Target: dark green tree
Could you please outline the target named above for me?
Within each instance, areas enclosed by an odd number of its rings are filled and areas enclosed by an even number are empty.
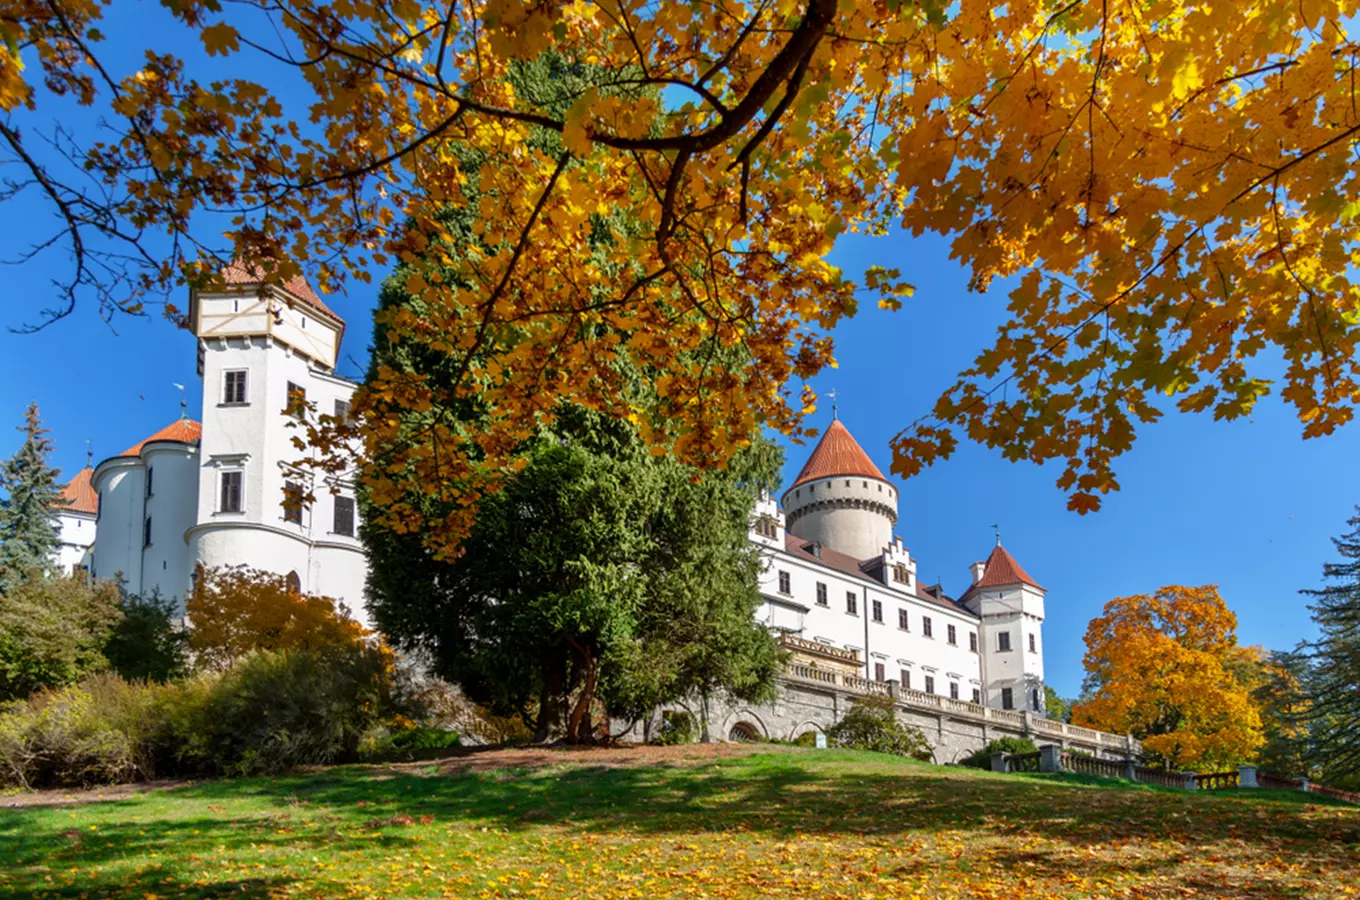
[[[120,605],[121,617],[104,646],[103,653],[113,670],[126,679],[164,682],[180,678],[188,672],[188,634],[177,625],[176,604],[155,591],[146,597],[124,593]]]
[[[0,595],[13,589],[18,581],[35,573],[46,574],[52,571],[60,544],[60,538],[54,517],[65,502],[61,495],[59,480],[60,472],[49,465],[48,460],[53,448],[47,429],[43,428],[36,403],[30,403],[25,414],[25,422],[19,429],[24,435],[24,442],[15,454],[0,466],[0,561]]]
[[[1304,680],[1304,690],[1308,699],[1308,754],[1312,762],[1322,769],[1329,781],[1360,778],[1360,676],[1360,507],[1348,523],[1352,531],[1333,541],[1342,561],[1324,564],[1323,577],[1330,583],[1321,589],[1300,592],[1314,600],[1310,607],[1321,636],[1305,648],[1312,664]]]
[[[525,466],[501,491],[482,501],[476,524],[459,559],[423,566],[434,577],[420,585],[409,575],[394,592],[394,579],[371,582],[370,609],[379,628],[401,648],[428,652],[440,676],[459,683],[470,698],[500,713],[520,713],[541,740],[559,734],[574,742],[593,739],[597,712],[633,719],[682,696],[724,694],[751,699],[769,696],[780,659],[775,641],[753,618],[760,601],[756,552],[747,539],[751,510],[759,491],[777,472],[778,452],[764,444],[741,455],[731,469],[701,472],[647,452],[630,424],[570,408],[524,450]]]

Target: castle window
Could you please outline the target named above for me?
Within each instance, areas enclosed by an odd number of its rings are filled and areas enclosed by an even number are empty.
[[[305,388],[290,381],[287,385],[287,397],[286,413],[300,419],[304,417],[305,413],[303,408],[306,401],[306,393]]]
[[[950,682],[949,687],[949,697],[954,700],[959,700],[959,685],[955,682]]]
[[[300,324],[302,329],[305,330],[307,325],[307,320],[305,316],[301,316],[300,319]]]
[[[899,609],[898,614],[899,626],[900,630],[909,631],[909,614],[907,609]]]
[[[98,524],[102,516],[102,492],[96,494],[96,523]]]
[[[224,380],[223,385],[223,403],[229,405],[242,405],[247,403],[247,370],[228,370],[223,373]]]
[[[1037,650],[1036,636],[1032,633],[1028,635],[1029,652],[1033,653],[1038,651]]]
[[[827,587],[826,583],[816,582],[816,604],[822,606],[829,606]]]
[[[911,688],[910,670],[903,668],[900,671],[900,678],[902,686],[907,689]]]
[[[947,643],[953,646],[957,646],[957,635],[956,626],[952,624],[947,624]]]
[[[151,546],[152,540],[152,518],[148,516],[144,521],[144,547],[147,547]]]
[[[972,703],[981,705],[981,693],[979,688],[972,688]]]
[[[343,422],[348,420],[350,412],[350,404],[347,400],[334,400],[334,418],[338,421]]]
[[[1031,690],[1031,709],[1034,711],[1040,711],[1041,708],[1040,695],[1037,688]]]
[[[933,637],[933,623],[931,618],[923,616],[922,621],[922,632],[925,637],[929,638]]]
[[[866,489],[867,489],[868,485],[867,481],[862,482],[862,486]]]
[[[780,593],[787,595],[791,593],[790,584],[790,576],[787,571],[781,570],[778,573],[778,589]]]
[[[928,694],[934,694],[934,676],[927,675],[924,679],[924,691]]]
[[[154,468],[148,466],[146,480],[145,496],[149,498],[153,496],[153,482]]]
[[[302,516],[303,494],[302,487],[298,482],[288,481],[284,485],[283,520],[297,524],[302,524]]]
[[[239,471],[225,471],[221,473],[220,494],[220,501],[219,512],[238,513],[243,511],[242,494],[243,472]]]
[[[1008,631],[998,632],[998,652],[1008,652],[1012,649],[1011,644],[1011,636]]]
[[[872,618],[874,622],[883,623],[883,609],[881,601],[877,600],[872,600]]]
[[[976,632],[969,632],[969,648],[971,652],[978,653],[978,637]]]
[[[1005,687],[1001,691],[1002,709],[1009,710],[1014,709],[1013,694],[1013,689],[1009,687]]]
[[[909,575],[907,567],[901,563],[892,565],[892,580],[897,583],[905,584],[909,583]]]
[[[846,599],[846,610],[848,614],[854,615],[858,615],[857,596],[854,592],[847,592]]]
[[[875,681],[880,682],[885,682],[885,667],[883,663],[875,663]]]
[[[845,483],[846,488],[851,486],[851,481],[847,479]]]
[[[352,497],[335,496],[333,532],[340,535],[354,536],[355,526],[355,501]]]
[[[755,524],[755,530],[758,535],[768,538],[773,539],[777,538],[778,528],[776,521],[772,518],[768,516],[763,516],[758,518]]]
[[[287,591],[294,594],[301,594],[301,583],[297,571],[290,571],[285,577],[285,586]]]

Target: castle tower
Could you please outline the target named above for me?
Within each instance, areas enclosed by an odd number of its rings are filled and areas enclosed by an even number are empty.
[[[781,498],[789,533],[861,560],[879,556],[893,543],[893,531],[898,513],[896,490],[887,480],[841,422],[837,418],[827,429],[792,485]]]
[[[1036,583],[1001,545],[999,541],[985,562],[977,562],[972,565],[973,582],[958,601],[981,618],[979,633],[981,647],[982,675],[986,706],[1041,712],[1045,709],[1042,628],[1046,590]]]
[[[199,372],[203,380],[203,427],[197,497],[197,521],[187,534],[194,561],[205,566],[245,564],[285,576],[298,590],[337,598],[362,620],[366,563],[358,537],[358,519],[352,477],[318,478],[312,470],[295,464],[309,451],[297,449],[295,439],[306,439],[297,417],[346,416],[355,384],[334,374],[345,325],[300,277],[280,287],[262,284],[258,276],[238,264],[225,271],[226,286],[221,292],[193,292],[188,315],[199,344]],[[289,411],[291,397],[300,397],[310,408],[300,413]]]

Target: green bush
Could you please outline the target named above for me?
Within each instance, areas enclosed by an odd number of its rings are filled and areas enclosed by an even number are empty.
[[[329,763],[357,757],[361,739],[388,712],[391,664],[384,650],[363,648],[351,651],[256,653],[225,671],[164,685],[127,681],[111,672],[92,676],[71,687],[49,689],[0,710],[0,783],[26,787],[103,783],[187,775],[239,775],[277,772],[300,765]],[[436,740],[428,734],[408,740]]]
[[[888,697],[871,696],[854,699],[850,711],[827,731],[829,745],[843,748],[865,750],[909,757],[924,761],[933,761],[933,752],[924,734],[920,729],[904,725],[896,719],[895,703]]]
[[[177,625],[177,610],[174,602],[161,596],[158,590],[144,598],[131,594],[123,597],[120,606],[122,616],[107,640],[103,652],[113,670],[126,679],[164,682],[183,677],[188,672],[188,633]]]
[[[663,745],[674,745],[691,743],[698,739],[699,733],[698,723],[693,714],[684,710],[667,710],[662,712],[662,720],[655,743]]]
[[[425,726],[416,726],[393,731],[387,727],[381,727],[364,740],[360,748],[360,756],[367,760],[409,759],[440,751],[461,747],[460,733],[456,730]]]
[[[991,769],[991,758],[993,754],[1000,752],[1015,754],[1020,754],[1037,752],[1038,748],[1029,738],[1017,737],[1006,737],[991,741],[982,749],[960,760],[959,765],[986,770]]]
[[[793,745],[803,747],[815,747],[817,732],[812,731],[808,731],[797,736],[792,742]]]

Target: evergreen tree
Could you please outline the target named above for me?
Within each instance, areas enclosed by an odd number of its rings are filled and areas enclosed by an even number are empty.
[[[65,503],[58,481],[60,472],[47,464],[53,445],[41,423],[36,402],[27,407],[24,425],[18,429],[26,436],[20,449],[0,467],[0,490],[5,494],[0,506],[0,594],[8,592],[32,573],[48,574],[52,570],[61,541],[54,516]]]
[[[1323,575],[1331,583],[1319,590],[1307,590],[1300,592],[1316,601],[1310,606],[1321,637],[1307,648],[1313,664],[1306,676],[1305,689],[1309,702],[1309,756],[1326,774],[1329,780],[1360,777],[1360,660],[1360,507],[1356,515],[1348,520],[1351,532],[1332,541],[1343,561],[1324,564]]]

